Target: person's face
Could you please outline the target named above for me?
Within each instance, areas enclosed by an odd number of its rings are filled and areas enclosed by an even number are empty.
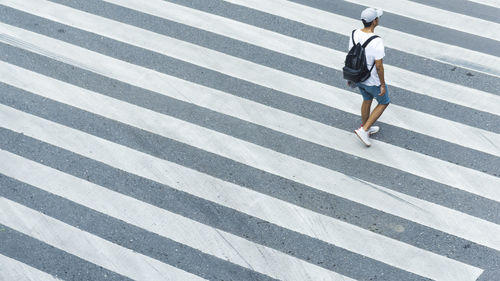
[[[374,20],[375,24],[375,27],[379,25],[379,21],[381,19],[378,17]]]

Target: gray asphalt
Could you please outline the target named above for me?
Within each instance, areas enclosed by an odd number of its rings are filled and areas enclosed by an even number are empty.
[[[371,208],[256,169],[227,158],[50,100],[0,82],[0,103],[25,112],[59,123],[248,188],[426,250],[484,269],[480,281],[500,281],[500,252]],[[81,87],[195,124],[364,180],[495,223],[500,225],[500,204],[478,196],[371,161],[305,141],[285,134],[127,84],[5,44],[0,43],[1,60]],[[106,165],[0,127],[0,148],[205,224],[228,232],[358,280],[428,280],[411,273],[208,201]],[[178,60],[31,15],[0,5],[0,18],[2,22],[42,34],[122,60],[216,89],[348,131],[359,126],[359,116],[350,114]],[[0,174],[0,195],[117,244],[210,280],[271,280],[269,277],[136,227]],[[51,0],[59,3],[166,35],[333,86],[345,88],[341,72],[255,46],[96,0]],[[124,277],[43,243],[0,224],[0,253],[66,280],[129,280]],[[375,139],[492,175],[500,178],[500,155],[491,155],[380,122],[383,129]],[[348,35],[324,31],[282,18],[215,0],[171,0],[176,3],[230,18],[338,50],[345,51]],[[453,104],[389,85],[392,103],[500,134],[500,117]],[[437,62],[391,49],[386,49],[387,57],[383,62],[444,80],[499,95],[500,78]],[[499,42],[385,13],[382,25],[408,33],[494,55],[500,56]],[[491,8],[461,0],[453,4],[424,0],[415,0],[420,3],[500,23],[499,15]],[[341,1],[311,0],[293,0],[299,3],[354,18],[358,17],[363,7]]]

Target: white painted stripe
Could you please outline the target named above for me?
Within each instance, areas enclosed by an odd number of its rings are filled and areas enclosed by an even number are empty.
[[[100,186],[26,159],[6,151],[0,150],[0,154],[3,160],[0,164],[1,173],[72,201],[94,210],[113,217],[151,232],[178,242],[219,258],[267,275],[283,280],[325,280],[354,281],[352,279],[301,260],[264,246],[260,245],[226,232],[189,219],[155,206],[110,190]],[[169,275],[165,275],[160,278],[153,278],[148,280],[166,280]],[[193,277],[186,276],[184,280],[199,280]],[[207,184],[201,184],[198,188],[208,188]],[[22,219],[21,215],[12,219]],[[13,161],[7,164],[7,160]]]
[[[4,106],[0,106],[0,114],[7,128],[94,159],[130,173],[138,175],[202,197],[249,214],[290,229],[325,241],[332,244],[416,274],[437,280],[475,280],[482,270],[417,248],[349,224],[258,193],[181,166],[110,142],[87,134]],[[20,173],[10,165],[2,165],[3,170],[8,169],[9,174],[17,172],[18,176],[29,177],[28,173]],[[332,181],[327,184],[330,189],[338,185],[349,185],[349,182]]]
[[[319,83],[253,63],[202,47],[135,27],[90,14],[50,2],[26,0],[27,1],[4,0],[4,4],[27,12],[98,34],[176,58],[245,80],[275,89],[293,93],[296,85],[300,85],[299,89],[312,84],[327,86]],[[392,85],[418,93],[493,114],[500,115],[495,104],[500,104],[500,96],[455,84],[387,65],[385,65],[388,81]],[[266,30],[253,28],[253,35],[269,34],[263,37],[255,37],[252,42],[262,44],[269,42],[273,43],[264,45],[274,50],[272,46],[278,44],[280,51],[307,60],[340,70],[344,62],[345,53],[275,33],[270,33]],[[306,91],[308,95],[311,91],[310,86]],[[338,88],[330,87],[337,92]],[[248,25],[244,30],[252,28]],[[471,100],[471,95],[476,98]]]
[[[0,280],[9,281],[9,280],[22,281],[58,281],[61,280],[49,274],[18,261],[4,255],[0,254]]]
[[[170,280],[205,280],[197,276],[160,262],[156,260],[110,242],[99,237],[69,225],[0,196],[0,223],[43,242],[107,269],[136,280],[142,280],[146,281],[155,280],[163,280],[166,278]]]
[[[307,127],[312,124],[314,129],[321,125],[311,121],[306,123],[304,133],[300,134],[286,125],[294,115],[285,115],[280,115],[289,118],[277,119],[273,115],[280,113],[276,110],[268,114],[269,121],[240,106],[247,103],[257,106],[257,104],[205,87],[197,85],[163,74],[104,56],[52,39],[19,29],[10,26],[8,31],[15,30],[7,41],[23,48],[28,48],[40,53],[97,73],[182,100],[200,105],[210,104],[207,108],[216,109],[220,112],[259,124],[274,124],[270,128],[307,139],[313,139],[322,134]],[[330,127],[326,127],[332,135],[321,135],[316,142],[329,147],[343,151],[429,179],[494,200],[499,200],[500,195],[496,189],[498,178],[450,163],[380,142],[375,142],[379,148],[367,150],[359,148],[359,143],[350,141],[340,142],[335,142],[332,136],[337,134],[343,138],[350,136],[347,132]],[[455,134],[460,144],[467,140],[467,136],[458,123],[447,123],[453,125],[447,127],[442,123],[443,119],[416,119],[424,114],[412,117],[411,111],[404,111],[405,115],[398,116],[400,124],[408,124],[417,128],[422,128],[435,126],[443,128],[444,132]],[[305,88],[299,93],[303,96],[315,96],[329,104],[349,108],[357,112],[359,101],[350,100],[345,96],[337,96],[323,88]],[[498,138],[498,134],[482,131],[479,138],[485,137],[483,141],[492,140],[491,135]],[[23,38],[28,39],[33,38],[37,39],[26,43]],[[489,147],[498,151],[498,147],[494,147],[492,141]],[[282,84],[292,84],[296,81],[288,81]],[[421,124],[423,120],[435,122]],[[38,46],[44,46],[46,50],[40,50]],[[235,111],[235,108],[242,108],[241,112]],[[50,50],[58,50],[57,54]],[[237,107],[229,107],[230,103]],[[492,155],[500,155],[496,151]],[[66,57],[60,58],[63,53]],[[388,113],[383,116],[392,116]],[[204,94],[202,99],[200,93]]]
[[[71,25],[84,27],[104,35],[193,63],[242,79],[330,106],[355,114],[359,114],[359,95],[320,83],[229,56],[174,39],[133,27],[100,18],[83,18],[79,21],[75,22],[83,13],[77,12],[71,19]],[[500,143],[500,134],[495,133],[469,126],[398,106],[391,106],[391,110],[387,111],[381,119],[388,123],[423,134],[494,155],[500,155],[500,147],[491,144]],[[65,62],[92,69],[103,69],[110,63],[99,63],[95,60],[84,60],[88,56],[97,56],[102,60],[117,61],[112,59],[84,51],[71,45],[45,37],[41,37],[30,41],[31,45],[45,46],[52,44],[63,51],[51,55],[52,49],[47,47],[41,53],[38,47],[33,48],[21,42],[11,43],[20,47],[29,49]],[[19,40],[27,40],[29,34],[35,34],[19,29],[15,30],[8,35],[17,36]],[[54,8],[51,12],[60,15],[70,14],[65,10],[58,10]],[[122,67],[122,72],[130,69],[142,69],[135,67]],[[150,88],[142,79],[140,87]],[[472,100],[468,96],[469,104],[481,100],[480,98]],[[500,103],[500,96],[489,96],[495,99]],[[490,104],[494,109],[498,113],[495,104]],[[91,23],[96,23],[94,27],[87,27]],[[129,83],[130,79],[120,79]],[[78,59],[70,59],[71,55]],[[483,107],[482,103],[475,107]],[[78,52],[83,55],[74,54]],[[210,20],[201,18],[205,21]]]
[[[468,1],[477,3],[489,6],[500,9],[500,1],[496,0],[468,0]]]
[[[498,41],[500,41],[500,36],[499,32],[500,28],[500,24],[482,19],[437,8],[406,0],[345,0],[345,1],[365,6],[376,7],[397,15],[407,17],[412,19],[437,25],[478,36]]]
[[[0,77],[8,77],[2,82],[11,81],[15,83],[7,83],[50,99],[70,105],[156,134],[189,144],[260,169],[306,184],[312,184],[314,188],[390,213],[480,244],[500,250],[500,226],[493,223],[482,220],[381,187],[377,187],[383,193],[373,192],[369,184],[360,182],[342,174],[319,167],[311,164],[219,133],[164,115],[67,84],[26,71],[21,71],[15,67],[6,67],[0,64],[0,68],[5,68],[8,73],[0,73]],[[333,139],[337,142],[348,142],[351,138],[348,134],[340,135],[330,131],[325,126],[303,132],[314,135],[318,131],[325,131],[324,139]],[[307,122],[307,120],[273,116],[257,107],[246,105],[243,107],[265,118],[285,119],[292,124]],[[310,182],[308,176],[298,175],[300,171],[308,171],[311,177],[327,177],[326,182],[343,182],[350,192],[341,187],[334,189],[322,182]],[[403,198],[412,205],[401,204],[401,201],[393,198]],[[414,206],[419,206],[425,213],[417,212],[416,216]],[[251,157],[238,155],[242,152],[251,155]],[[16,81],[8,76],[23,78]],[[451,222],[461,222],[457,225],[447,223]],[[247,160],[247,158],[255,158],[260,160]],[[286,168],[290,173],[283,172]],[[128,113],[134,112],[133,117]],[[234,147],[229,150],[228,146]]]
[[[381,26],[377,27],[377,33],[383,38],[385,46],[419,56],[425,57],[433,60],[500,77],[500,68],[499,64],[500,59],[496,56],[483,53],[436,41],[395,30],[384,27],[382,22]],[[265,1],[255,0],[225,0],[225,1],[285,18],[329,31],[349,36],[353,29],[362,27],[360,20],[342,16],[329,12],[285,0],[269,0]],[[391,73],[391,79],[398,83],[398,70]]]

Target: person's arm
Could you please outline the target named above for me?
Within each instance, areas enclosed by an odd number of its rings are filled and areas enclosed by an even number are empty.
[[[381,84],[380,85],[381,89],[380,89],[381,91],[379,95],[380,96],[381,96],[385,95],[386,91],[384,75],[383,59],[379,59],[381,60],[375,60],[375,65],[379,78]]]

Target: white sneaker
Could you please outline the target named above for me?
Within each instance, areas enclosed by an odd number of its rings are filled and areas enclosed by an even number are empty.
[[[369,135],[371,135],[377,133],[380,129],[380,127],[378,126],[372,126],[367,130],[369,131],[367,131]]]
[[[368,132],[363,129],[363,127],[360,127],[360,128],[354,131],[361,141],[367,146],[371,146],[371,143],[369,139],[369,135]]]

